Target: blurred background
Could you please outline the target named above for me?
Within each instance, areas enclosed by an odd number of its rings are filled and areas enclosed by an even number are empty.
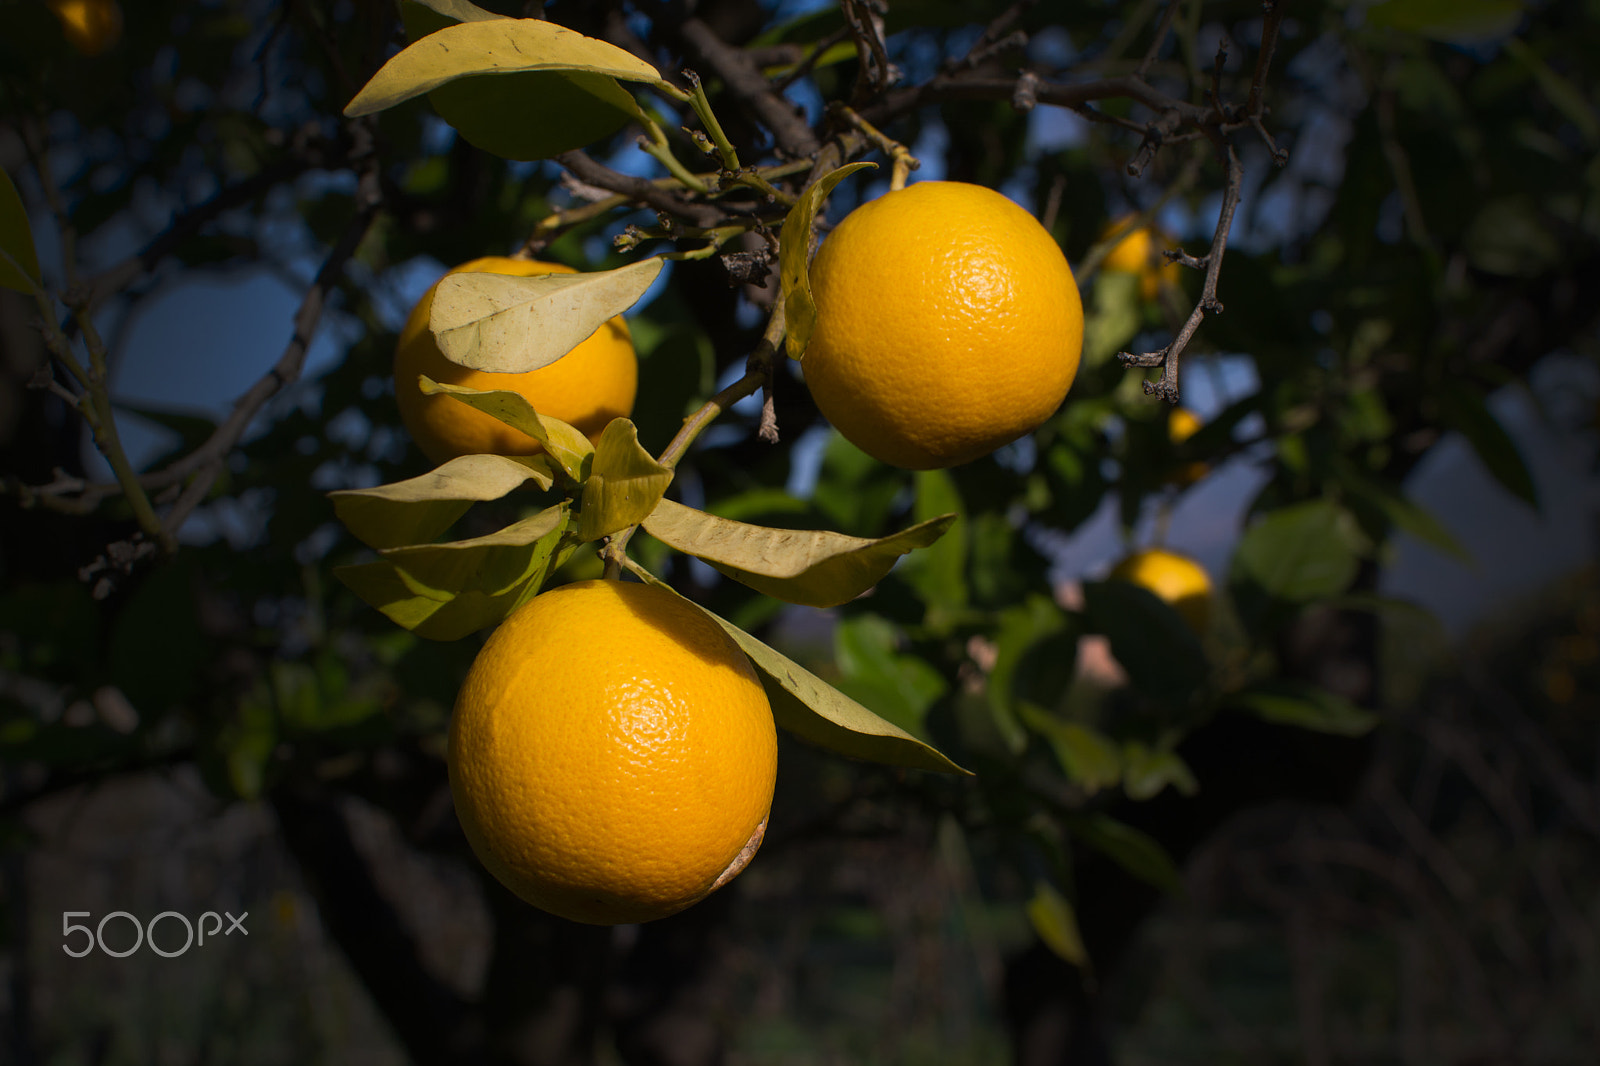
[[[1600,10],[1582,1],[1122,0],[1076,4],[738,2],[486,3],[500,14],[540,16],[639,52],[668,74],[693,65],[746,160],[778,159],[780,148],[701,31],[731,47],[823,135],[828,101],[851,99],[922,161],[914,180],[950,178],[995,186],[1042,217],[1078,270],[1087,318],[1084,364],[1063,410],[1032,437],[952,472],[914,475],[876,465],[825,426],[791,364],[775,384],[780,444],[756,440],[757,401],[737,405],[680,467],[674,498],[740,520],[876,536],[953,509],[957,530],[844,609],[785,608],[640,535],[635,555],[655,572],[977,773],[968,780],[855,762],[782,736],[778,794],[763,851],[731,886],[680,916],[639,927],[579,927],[526,908],[480,870],[455,825],[441,756],[453,693],[483,635],[437,644],[400,629],[345,588],[333,570],[372,556],[336,522],[325,493],[424,473],[393,408],[389,360],[406,311],[449,265],[522,247],[586,270],[621,264],[611,238],[655,213],[626,207],[571,225],[540,225],[589,195],[554,161],[506,161],[471,145],[420,99],[359,124],[339,112],[405,36],[393,0],[0,3],[0,163],[19,191],[48,297],[0,289],[0,1055],[12,1063],[1310,1063],[1593,1063],[1600,1038],[1600,495],[1600,303]],[[775,291],[736,283],[716,257],[672,263],[629,318],[642,360],[638,435],[658,453],[687,413],[743,369]],[[161,509],[206,475],[169,558],[137,554],[133,513],[74,405],[84,393],[46,352],[45,308],[82,352],[87,321],[103,341],[117,429]],[[1240,191],[1216,296],[1182,364],[1182,402],[1202,428],[1175,440],[1166,407],[1114,356],[1167,345],[1202,295],[1199,271],[1114,263],[1106,227],[1130,216],[1162,244],[1204,256],[1226,203],[1231,151]],[[1180,101],[1247,103],[1271,28],[1261,130],[1241,117],[1218,142],[1185,128],[1131,175],[1155,115],[1123,93],[1018,111],[1009,86],[1024,69],[1057,86],[1135,75]],[[1105,575],[1130,550],[1157,544],[1197,558],[1214,583],[1212,621],[1195,637],[1155,600],[1119,597]],[[876,17],[900,86],[943,86],[906,102],[874,88],[850,23]],[[663,175],[624,128],[585,150],[621,175]],[[521,514],[516,498],[474,508],[446,537],[480,535]],[[828,218],[885,191],[887,166],[839,185]],[[260,406],[238,406],[264,379],[281,386]],[[554,580],[598,573],[580,554]],[[206,939],[179,953],[186,918]]]

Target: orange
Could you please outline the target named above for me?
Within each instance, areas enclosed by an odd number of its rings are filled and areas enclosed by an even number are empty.
[[[910,469],[944,468],[971,461],[1032,431],[1057,410],[1074,379],[1081,354],[1083,318],[1079,294],[1068,263],[1053,238],[1028,212],[994,190],[960,182],[926,181],[888,193],[853,210],[823,243],[809,271],[818,317],[802,363],[805,380],[822,414],[851,442],[883,463]]]
[[[1131,554],[1114,566],[1109,575],[1111,579],[1124,581],[1146,588],[1173,607],[1195,633],[1204,634],[1209,621],[1212,591],[1212,583],[1205,569],[1193,558],[1162,548],[1149,548]]]
[[[64,36],[72,47],[87,57],[95,57],[110,49],[119,41],[123,26],[123,13],[115,0],[52,0],[51,9],[61,23]]]
[[[1176,285],[1182,268],[1162,255],[1161,250],[1172,246],[1172,242],[1165,235],[1144,226],[1128,233],[1114,245],[1102,261],[1101,269],[1108,272],[1134,273],[1139,276],[1141,298],[1148,302],[1155,299],[1163,285]],[[1124,215],[1106,227],[1102,234],[1102,239],[1124,226],[1131,215]]]
[[[1194,412],[1186,408],[1175,407],[1170,410],[1168,421],[1168,437],[1175,445],[1185,441],[1201,428],[1203,422]],[[1187,487],[1204,478],[1209,470],[1208,464],[1196,461],[1179,465],[1171,480],[1181,487]]]
[[[414,306],[401,332],[394,361],[396,399],[404,425],[423,452],[436,464],[465,454],[533,454],[543,449],[535,439],[450,396],[422,394],[418,384],[419,374],[443,383],[485,390],[510,390],[522,394],[536,411],[572,424],[594,441],[612,419],[630,415],[637,390],[637,361],[628,328],[621,316],[614,317],[557,362],[527,373],[495,373],[469,369],[446,359],[427,326],[437,282]],[[521,276],[575,272],[565,265],[495,256],[469,261],[448,272],[486,272]]]
[[[748,659],[721,627],[693,605],[663,588],[594,579],[562,586],[538,595],[497,628],[473,662],[457,700],[451,725],[448,761],[452,795],[467,839],[486,868],[511,891],[535,906],[575,921],[602,924],[642,922],[670,915],[700,900],[741,870],[760,843],[771,803],[776,771],[776,731],[767,697]]]

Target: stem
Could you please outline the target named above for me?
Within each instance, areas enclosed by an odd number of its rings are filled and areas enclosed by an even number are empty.
[[[908,179],[909,171],[920,168],[920,162],[906,146],[888,137],[849,106],[839,105],[836,112],[891,158],[891,173],[890,190],[895,191],[903,189]]]
[[[683,426],[664,450],[658,460],[662,466],[673,469],[699,434],[716,418],[740,400],[753,394],[771,379],[772,367],[784,335],[784,318],[783,303],[780,299],[775,305],[762,338],[748,360],[745,375],[720,391],[684,422]],[[620,567],[636,568],[625,554],[626,545],[638,526],[630,526],[612,535],[599,553],[605,564],[604,577],[610,581],[620,577]]]
[[[700,119],[717,150],[726,169],[730,171],[738,171],[741,167],[736,151],[720,125],[706,95],[700,77],[694,72],[686,69],[682,73],[692,86],[690,101],[691,106]]]
[[[697,193],[706,194],[711,191],[707,183],[695,175],[682,164],[672,152],[664,131],[659,125],[652,121],[647,125],[647,136],[639,139],[638,144],[640,148],[660,161],[679,183]]]

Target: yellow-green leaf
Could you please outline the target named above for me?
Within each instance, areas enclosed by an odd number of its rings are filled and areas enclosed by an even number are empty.
[[[1097,730],[1083,724],[1057,718],[1028,701],[1020,701],[1017,706],[1019,715],[1027,726],[1045,738],[1050,745],[1066,777],[1090,795],[1119,783],[1123,772],[1122,759],[1116,744]]]
[[[572,480],[580,483],[586,477],[594,449],[587,437],[569,423],[537,413],[521,394],[507,390],[481,390],[435,382],[425,375],[420,375],[420,389],[426,395],[445,394],[484,412],[541,442],[563,472]]]
[[[0,254],[0,286],[31,294],[40,286],[41,278],[37,255],[25,206],[8,173],[0,169]]]
[[[881,539],[862,539],[829,531],[776,529],[723,519],[664,499],[642,523],[649,533],[670,546],[708,562],[724,574],[756,590],[791,603],[822,607],[844,604],[877,584],[902,554],[935,542],[955,520],[955,514],[942,515]]]
[[[781,294],[784,301],[787,355],[797,360],[801,359],[815,325],[816,309],[809,282],[809,271],[812,231],[816,215],[826,197],[843,178],[863,168],[877,166],[869,162],[856,162],[833,170],[809,186],[786,216],[780,232],[780,268]]]
[[[548,455],[509,456],[482,454],[457,457],[418,477],[371,488],[329,492],[337,517],[361,542],[378,549],[428,542],[448,527],[475,502],[499,499],[531,479],[540,488],[549,489],[554,481],[554,469]]]
[[[414,37],[422,36],[423,32],[418,32],[418,25],[426,25],[429,32],[449,23],[441,21],[440,25],[433,25],[431,20],[425,24],[421,20],[428,17],[416,11],[416,7],[427,8],[448,19],[459,22],[482,21],[506,17],[486,10],[465,0],[404,0],[401,6],[402,16],[408,31]]]
[[[376,562],[336,568],[334,573],[366,602],[400,625],[429,640],[454,640],[499,622],[538,591],[548,573],[565,559],[562,541],[569,520],[565,505],[557,505],[488,536],[436,545],[418,545],[384,550]]]
[[[524,373],[552,364],[594,334],[612,318],[634,305],[660,273],[664,260],[656,256],[611,271],[570,274],[555,273],[528,277],[484,272],[463,272],[446,275],[435,290],[428,325],[445,357],[468,368],[489,372]]]
[[[971,774],[939,751],[883,719],[750,634],[713,613],[706,611],[740,646],[762,677],[778,726],[812,745],[846,756],[890,765],[948,773]],[[670,590],[667,584],[647,575],[648,582]]]
[[[660,464],[638,443],[636,427],[629,419],[617,418],[607,425],[597,445],[589,477],[584,484],[578,538],[586,543],[641,522],[659,503],[673,476],[672,470]]]
[[[1036,884],[1034,894],[1026,906],[1026,913],[1036,933],[1048,948],[1064,960],[1085,970],[1090,969],[1090,962],[1072,904],[1049,883],[1041,881]]]
[[[449,25],[416,41],[386,62],[346,107],[344,112],[349,118],[375,113],[463,77],[539,71],[585,73],[650,84],[663,84],[655,68],[626,50],[546,21],[533,19],[490,19]],[[527,115],[525,121],[538,121],[538,115]]]

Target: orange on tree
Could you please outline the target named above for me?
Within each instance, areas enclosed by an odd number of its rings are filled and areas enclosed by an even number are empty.
[[[1111,579],[1125,581],[1145,588],[1172,606],[1195,633],[1204,635],[1209,621],[1212,595],[1212,583],[1204,567],[1191,557],[1163,548],[1147,548],[1131,554],[1116,564],[1108,574]]]
[[[1076,374],[1082,347],[1083,314],[1072,272],[1054,239],[1030,213],[996,191],[961,182],[927,181],[890,192],[853,210],[824,241],[809,270],[818,318],[802,362],[805,380],[822,414],[851,442],[883,463],[910,469],[944,468],[974,460],[1032,431],[1058,409]]]
[[[422,374],[438,382],[484,390],[509,390],[522,394],[536,411],[572,424],[595,441],[611,420],[631,414],[637,388],[637,360],[628,328],[621,316],[614,317],[557,362],[526,373],[497,373],[468,369],[445,358],[428,326],[436,282],[414,306],[401,332],[394,360],[396,400],[405,427],[423,452],[436,463],[467,454],[533,454],[543,449],[537,440],[448,395],[424,395],[417,381]],[[483,272],[522,276],[576,272],[561,264],[494,256],[471,260],[448,273]]]
[[[1141,298],[1148,302],[1155,299],[1163,285],[1176,285],[1182,268],[1161,254],[1163,249],[1170,247],[1172,243],[1165,235],[1146,227],[1140,227],[1129,232],[1114,245],[1102,261],[1101,270],[1108,272],[1132,273],[1138,275]],[[1106,227],[1100,236],[1104,239],[1125,226],[1132,215],[1124,215]]]
[[[593,579],[557,587],[532,598],[496,629],[472,664],[455,706],[449,737],[448,772],[458,817],[477,857],[506,887],[534,906],[576,921],[600,924],[637,923],[670,915],[707,896],[741,870],[760,843],[772,799],[776,768],[776,730],[767,697],[747,658],[733,640],[701,610],[662,587]]]
[[[50,8],[61,23],[63,34],[73,48],[88,58],[98,56],[113,47],[120,38],[123,26],[123,14],[116,0],[52,0]]]
[[[1173,444],[1180,444],[1192,436],[1200,429],[1203,423],[1199,416],[1191,410],[1181,407],[1172,407],[1168,417],[1168,436]],[[1204,478],[1209,471],[1209,466],[1203,462],[1195,461],[1180,465],[1171,480],[1181,487],[1186,487],[1195,483]]]

